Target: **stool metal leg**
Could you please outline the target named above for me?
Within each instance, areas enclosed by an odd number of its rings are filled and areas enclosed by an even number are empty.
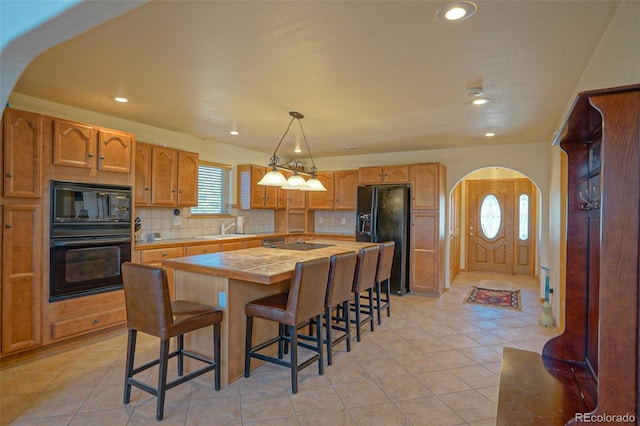
[[[220,329],[221,331],[220,323],[215,323],[213,327],[214,329],[213,334],[214,332],[214,361],[216,365],[214,371],[215,389],[216,391],[220,390]]]
[[[290,355],[291,369],[291,377],[292,393],[296,394],[298,389],[298,367],[297,352],[298,354],[297,345],[297,326],[293,325],[288,327],[291,347]]]
[[[184,335],[181,334],[177,336],[177,358],[178,376],[183,376],[184,372],[184,357],[183,353],[184,349]]]
[[[135,354],[136,339],[137,335],[137,330],[133,329],[129,329],[128,332],[127,359],[126,357],[126,370],[125,385],[123,399],[124,404],[128,404],[130,402],[131,388],[130,379],[133,375],[133,371]]]
[[[250,355],[252,340],[253,318],[252,316],[246,316],[246,327],[245,350],[245,360],[244,377],[250,377],[250,359],[251,359]]]
[[[157,393],[157,399],[156,420],[162,420],[164,407],[166,389],[167,375],[168,363],[169,347],[170,339],[163,339],[161,342],[159,365],[159,369]]]

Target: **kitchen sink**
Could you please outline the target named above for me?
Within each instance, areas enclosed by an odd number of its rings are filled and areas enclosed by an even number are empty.
[[[195,236],[195,238],[218,240],[237,238],[257,237],[256,236],[255,234],[216,234],[218,235],[213,235]]]

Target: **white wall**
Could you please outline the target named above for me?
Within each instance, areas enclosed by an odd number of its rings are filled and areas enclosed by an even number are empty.
[[[636,84],[640,83],[640,2],[628,0],[621,3],[604,34],[576,87],[573,96],[568,100],[564,115],[559,118],[559,129],[568,114],[577,94],[583,91]],[[549,177],[549,220],[548,233],[543,240],[548,242],[547,258],[540,261],[551,268],[551,286],[554,290],[555,296],[552,301],[552,307],[554,314],[562,313],[560,307],[564,286],[564,242],[566,238],[566,184],[561,166],[563,153],[557,145],[549,148],[549,169],[551,173]],[[563,328],[563,316],[554,315],[559,318],[558,327]]]

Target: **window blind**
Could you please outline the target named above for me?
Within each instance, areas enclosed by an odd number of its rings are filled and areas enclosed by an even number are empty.
[[[198,205],[191,208],[191,215],[219,215],[231,213],[231,166],[226,165],[200,161],[198,169]]]

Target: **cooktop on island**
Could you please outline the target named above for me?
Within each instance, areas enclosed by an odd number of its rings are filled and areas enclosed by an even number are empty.
[[[289,250],[294,250],[305,251],[317,249],[327,247],[333,246],[333,244],[308,243],[289,243],[291,244],[286,244],[272,245],[271,247],[273,248]]]

